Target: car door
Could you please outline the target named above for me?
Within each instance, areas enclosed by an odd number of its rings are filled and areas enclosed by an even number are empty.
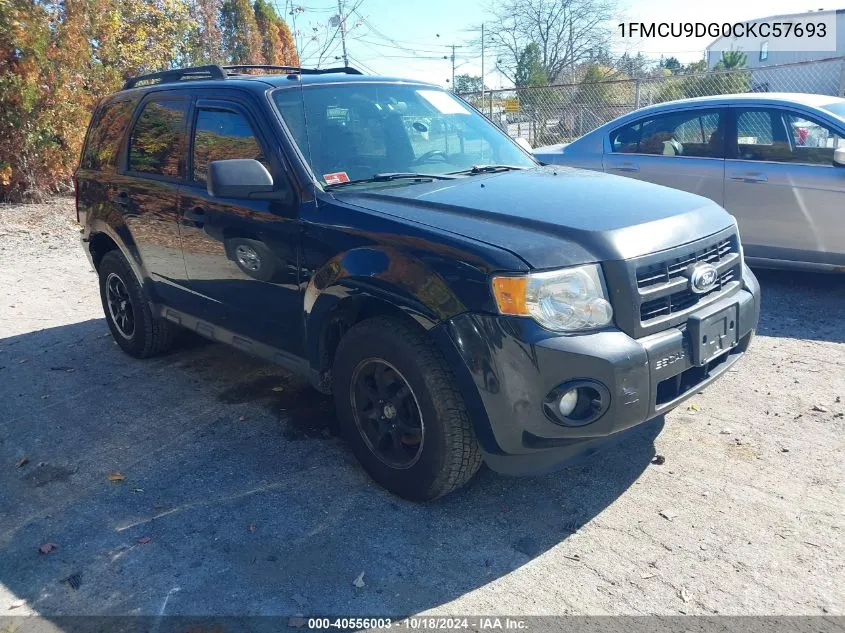
[[[702,195],[722,205],[724,182],[724,111],[720,109],[705,109],[699,108],[651,115],[617,128],[610,133],[608,150],[604,153],[603,166],[606,172],[638,179]]]
[[[179,215],[183,250],[188,279],[187,284],[195,299],[193,315],[252,339],[296,355],[301,355],[302,300],[297,281],[297,250],[299,227],[296,204],[279,157],[273,153],[269,133],[247,103],[233,96],[225,98],[206,98],[200,95],[192,108],[188,165],[188,181],[183,188]],[[209,195],[206,178],[209,164],[213,161],[248,157],[262,162],[274,178],[278,194],[265,199],[223,199]]]
[[[118,173],[114,179],[114,208],[118,209],[129,232],[129,242],[134,245],[143,268],[151,280],[157,296],[167,303],[176,304],[183,298],[179,288],[179,281],[186,277],[177,219],[180,183],[185,169],[183,158],[186,142],[187,100],[183,96],[163,93],[153,93],[142,100],[135,114],[127,141],[127,150]]]
[[[752,258],[834,265],[845,265],[845,177],[845,170],[833,165],[833,152],[843,141],[843,131],[800,111],[780,108],[738,108],[732,108],[731,127],[726,164],[725,206],[737,219],[747,256]]]

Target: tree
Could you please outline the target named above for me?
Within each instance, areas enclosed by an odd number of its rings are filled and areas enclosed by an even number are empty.
[[[689,74],[702,73],[707,71],[707,60],[703,58],[696,62],[689,63],[682,68],[682,74]]]
[[[671,74],[679,74],[682,69],[682,65],[676,57],[672,56],[661,60],[660,67],[666,69]]]
[[[539,51],[538,60],[548,80],[555,82],[568,70],[572,69],[582,61],[588,61],[595,52],[607,49],[610,37],[606,24],[614,7],[614,0],[492,0],[488,10],[490,17],[486,22],[491,46],[497,56],[497,68],[510,80],[514,82],[521,58],[530,44],[535,44]]]
[[[731,49],[730,51],[722,51],[721,58],[714,68],[716,70],[728,70],[745,68],[747,61],[747,55],[744,53],[738,50]]]
[[[540,47],[536,43],[532,42],[527,45],[518,58],[513,80],[516,87],[543,86],[548,84],[548,75],[542,63],[542,55]]]
[[[78,160],[92,109],[100,98],[117,90],[128,76],[196,63],[262,63],[298,65],[298,59],[288,25],[262,0],[199,0],[0,0],[0,199],[30,199],[59,190],[69,191],[70,175]]]
[[[548,142],[546,124],[550,116],[556,111],[561,95],[553,88],[548,87],[548,77],[542,63],[542,53],[539,44],[531,42],[524,49],[518,59],[514,74],[514,83],[518,89],[518,97],[521,109],[532,117],[534,128],[534,137],[536,142]]]
[[[262,64],[263,44],[254,9],[248,0],[223,0],[220,11],[221,38],[228,62],[235,64]]]
[[[219,23],[221,0],[195,0],[192,9],[192,17],[195,23],[195,34],[192,40],[194,44],[191,60],[192,64],[197,65],[221,63],[224,58],[222,36]]]
[[[291,33],[285,22],[277,14],[273,6],[265,0],[256,0],[254,6],[256,22],[262,43],[261,51],[264,63],[272,65],[282,65],[299,66],[299,58],[295,50]]]
[[[641,53],[637,53],[637,55],[632,57],[626,52],[618,59],[615,65],[616,69],[630,78],[635,79],[646,77],[649,73],[649,60]]]
[[[461,94],[480,92],[483,90],[483,84],[481,76],[472,76],[468,74],[463,74],[455,76],[455,82],[453,88],[454,92]]]

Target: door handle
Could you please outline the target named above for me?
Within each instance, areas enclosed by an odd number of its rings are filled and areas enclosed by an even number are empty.
[[[184,213],[183,218],[184,221],[198,228],[202,228],[206,220],[206,211],[201,207],[196,207],[191,210]]]
[[[130,202],[130,199],[127,191],[121,190],[118,194],[116,199],[116,203],[124,206],[128,206]]]
[[[767,182],[767,175],[760,173],[746,173],[744,174],[740,174],[732,175],[731,179],[738,182],[757,183]]]
[[[638,172],[640,168],[637,164],[633,163],[621,163],[616,165],[611,166],[611,169],[618,171],[629,172]]]

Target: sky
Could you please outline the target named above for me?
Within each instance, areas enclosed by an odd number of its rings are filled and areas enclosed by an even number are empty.
[[[481,75],[480,27],[492,0],[343,0],[345,12],[355,8],[348,18],[347,50],[351,64],[367,73],[419,79],[443,85],[451,78],[451,44],[455,44],[456,74]],[[704,3],[685,0],[619,0],[617,11],[607,25],[614,34],[613,54],[641,53],[651,58],[674,56],[684,63],[701,59],[704,49],[712,40],[708,38],[620,39],[617,26],[621,22],[731,22],[820,9],[834,9],[843,7],[820,0],[813,2],[798,0],[708,0]],[[297,15],[296,30],[308,33],[311,26],[326,29],[332,16],[337,14],[337,0],[293,0],[306,11]],[[485,83],[489,88],[509,87],[507,80],[494,70],[494,54],[488,50],[485,56]],[[340,63],[340,41],[328,56],[330,62]],[[315,60],[305,57],[303,65]]]

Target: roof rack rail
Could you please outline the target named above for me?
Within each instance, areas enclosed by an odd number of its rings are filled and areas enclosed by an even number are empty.
[[[226,79],[226,72],[218,65],[205,65],[203,66],[189,67],[177,69],[171,69],[132,77],[126,80],[123,86],[124,90],[130,89],[136,87],[139,83],[149,81],[157,81],[157,83],[168,83],[177,82],[183,80],[193,80],[208,79],[221,80]]]
[[[254,64],[250,65],[225,65],[220,67],[225,71],[251,70],[284,71],[296,74],[327,74],[340,73],[362,75],[361,71],[349,66],[321,69],[279,65],[267,65]]]
[[[124,91],[135,87],[141,82],[172,83],[184,80],[224,80],[231,76],[236,76],[238,71],[254,70],[281,71],[293,74],[307,74],[311,75],[341,73],[359,75],[363,74],[358,70],[349,66],[323,69],[304,68],[291,66],[267,65],[228,65],[222,66],[215,64],[166,70],[140,75],[127,79],[122,87]]]

